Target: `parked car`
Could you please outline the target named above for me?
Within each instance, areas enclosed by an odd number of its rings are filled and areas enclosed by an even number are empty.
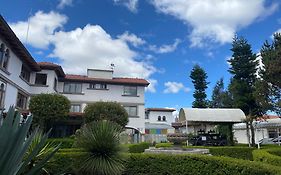
[[[223,146],[227,144],[227,140],[226,137],[223,136],[219,134],[202,134],[195,136],[190,139],[189,142],[191,145],[196,146]]]

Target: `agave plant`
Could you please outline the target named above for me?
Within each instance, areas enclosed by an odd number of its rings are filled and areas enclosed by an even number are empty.
[[[81,148],[83,148],[86,153],[81,159],[80,161],[79,174],[85,174],[106,175],[121,175],[124,168],[123,164],[124,158],[122,153],[125,151],[119,142],[119,136],[122,131],[122,127],[117,124],[110,121],[104,121],[96,121],[83,126],[80,131],[76,136],[76,145]]]
[[[41,138],[39,142],[34,146],[32,150],[29,154],[25,155],[33,141],[38,131],[38,128],[33,131],[34,132],[29,133],[29,129],[32,121],[32,116],[28,117],[28,119],[23,123],[20,122],[21,118],[20,114],[12,107],[8,111],[6,118],[2,121],[2,125],[0,125],[0,174],[7,175],[18,175],[23,174],[30,175],[39,174],[46,163],[58,150],[59,146],[55,147],[52,151],[34,165],[30,166],[32,162],[44,147],[48,137],[48,134],[44,134]]]

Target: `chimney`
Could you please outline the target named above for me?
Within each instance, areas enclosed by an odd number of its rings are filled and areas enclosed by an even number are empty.
[[[113,70],[109,70],[93,69],[87,69],[87,75],[89,78],[93,78],[108,79],[112,79],[113,77]]]

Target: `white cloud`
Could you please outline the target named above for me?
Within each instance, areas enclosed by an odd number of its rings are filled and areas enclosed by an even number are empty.
[[[134,34],[131,33],[131,34],[127,31],[125,32],[121,35],[116,36],[118,37],[118,38],[131,44],[135,47],[142,45],[146,43],[146,41],[141,38],[140,38]]]
[[[86,74],[87,67],[88,68],[108,69],[113,62],[115,65],[114,76],[131,77],[135,77],[149,79],[151,75],[158,71],[152,64],[152,62],[140,58],[140,54],[135,51],[130,49],[126,41],[113,37],[104,30],[101,26],[88,24],[83,28],[78,28],[68,31],[58,31],[59,28],[62,28],[67,19],[67,17],[56,12],[44,13],[40,11],[30,18],[31,25],[30,36],[28,43],[37,48],[51,48],[49,57],[53,57],[58,58],[58,62],[62,65],[66,73],[81,74]],[[21,25],[27,25],[27,20],[12,24],[12,28],[23,42],[25,38],[22,36]],[[52,45],[52,48],[47,46]]]
[[[156,91],[156,87],[155,87],[158,83],[158,81],[154,79],[148,79],[148,80],[150,84],[149,85],[145,90],[148,92],[155,93]]]
[[[209,44],[210,43],[218,43],[222,44],[230,42],[237,31],[238,30],[249,25],[257,20],[265,17],[273,13],[277,8],[278,6],[275,2],[268,6],[266,6],[265,0],[234,0],[230,1],[222,0],[214,0],[210,1],[202,0],[153,0],[152,4],[153,4],[158,11],[165,14],[171,15],[181,20],[188,25],[192,27],[191,33],[189,37],[191,42],[191,46],[201,47]]]
[[[135,13],[139,10],[137,9],[138,7],[138,0],[113,0],[114,2],[114,3],[123,5],[128,8],[131,12]]]
[[[175,39],[175,42],[173,44],[169,45],[165,44],[159,47],[158,47],[155,45],[151,45],[149,46],[149,50],[150,50],[156,53],[167,53],[175,51],[179,43],[181,42],[180,39]]]
[[[115,75],[121,76],[147,78],[156,71],[155,67],[148,63],[143,61],[136,61],[135,57],[139,54],[129,48],[126,42],[120,39],[116,39],[111,37],[101,26],[97,25],[91,25],[89,24],[83,28],[77,28],[74,30],[67,32],[62,31],[55,33],[52,41],[54,48],[52,56],[60,58],[62,60],[62,64],[65,70],[70,73],[85,73],[86,68],[98,68],[103,69],[108,67],[111,63],[115,63]]]
[[[15,23],[11,23],[9,24],[12,29],[17,35],[22,42],[29,44],[34,47],[37,48],[42,48],[46,49],[50,43],[50,41],[53,36],[56,29],[63,27],[63,26],[67,21],[67,17],[58,13],[52,11],[48,13],[45,13],[41,11],[37,11],[35,15],[29,18],[29,21],[20,21]],[[28,27],[29,24],[29,29],[27,41],[26,39]]]
[[[67,6],[72,6],[73,2],[73,0],[59,0],[59,4],[57,6],[58,9],[62,9]]]
[[[187,87],[185,87],[182,83],[176,82],[169,82],[171,81],[167,82],[163,85],[167,88],[162,92],[167,93],[177,93],[181,90],[183,90],[185,92],[189,92],[191,89]]]

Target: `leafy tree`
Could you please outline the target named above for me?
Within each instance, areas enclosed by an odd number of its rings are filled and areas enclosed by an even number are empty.
[[[32,97],[30,101],[29,108],[34,118],[34,123],[35,125],[39,125],[41,127],[45,130],[51,125],[53,121],[57,121],[58,120],[63,119],[68,115],[70,107],[70,102],[65,96],[58,94],[40,94]]]
[[[230,93],[224,89],[224,85],[223,78],[219,79],[221,80],[218,80],[213,90],[212,95],[212,99],[210,103],[210,107],[213,108],[228,108],[232,107],[232,100],[230,96]]]
[[[257,91],[256,95],[259,102],[264,109],[265,110],[269,110],[274,111],[279,114],[281,114],[281,59],[281,34],[277,32],[274,36],[273,42],[271,44],[266,41],[263,46],[261,50],[261,56],[262,66],[259,72],[260,79],[259,80],[257,84]]]
[[[59,146],[45,151],[45,155],[40,157],[40,160],[34,161],[42,152],[46,148],[45,145],[49,134],[45,134],[38,136],[38,128],[29,133],[30,128],[32,120],[32,116],[27,118],[26,122],[21,123],[21,118],[20,113],[16,112],[14,108],[10,108],[4,120],[0,124],[0,172],[1,175],[15,175],[26,174],[33,175],[42,173],[42,169],[50,158],[59,150]],[[37,139],[40,139],[34,142],[33,142]]]
[[[123,127],[124,127],[127,125],[128,121],[128,114],[124,108],[119,103],[115,102],[95,102],[95,103],[87,105],[84,111],[84,115],[86,123],[93,122],[91,121],[107,120],[115,122]]]
[[[247,40],[242,37],[235,37],[232,43],[232,47],[231,51],[233,52],[232,57],[229,61],[231,65],[229,71],[233,76],[230,83],[229,89],[231,94],[233,98],[233,106],[241,109],[245,114],[247,118],[247,132],[249,126],[251,130],[251,140],[253,146],[255,143],[255,136],[254,129],[252,124],[253,120],[261,115],[261,108],[257,102],[255,96],[255,84],[257,79],[256,75],[257,71],[257,67],[258,65],[256,59],[257,58],[256,54],[253,54],[251,48],[250,44],[248,44]]]
[[[195,108],[207,108],[208,104],[207,100],[206,99],[207,96],[205,91],[207,87],[208,83],[206,80],[207,79],[207,75],[205,71],[198,65],[195,65],[192,70],[190,76],[191,80],[192,78],[192,82],[194,85],[195,91],[193,94],[193,98],[194,96],[195,100],[192,104],[192,107]]]
[[[122,130],[121,126],[115,123],[110,121],[103,120],[101,121],[95,121],[87,124],[82,127],[80,131],[76,136],[77,143],[76,144],[78,147],[84,149],[85,153],[80,159],[80,164],[78,165],[79,173],[89,174],[106,175],[121,175],[124,168],[123,163],[124,165],[124,159],[123,154],[125,150],[121,146],[119,142],[119,136]]]

